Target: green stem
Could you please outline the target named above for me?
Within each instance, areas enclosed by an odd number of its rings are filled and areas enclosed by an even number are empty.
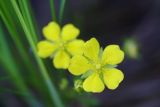
[[[57,21],[56,17],[56,13],[54,0],[50,0],[50,3],[51,13],[53,21]]]
[[[14,58],[11,53],[9,49],[9,47],[6,40],[4,33],[2,29],[2,26],[0,25],[0,41],[1,45],[0,43],[1,48],[0,52],[2,55],[0,57],[1,61],[0,59],[0,63],[2,63],[4,68],[5,68],[6,71],[10,76],[15,85],[19,90],[20,92],[24,93],[24,97],[23,97],[25,101],[27,101],[28,104],[32,107],[38,107],[40,106],[38,101],[36,100],[34,96],[33,97],[25,84],[23,79],[22,78],[21,73],[20,75],[19,70],[15,62]]]
[[[30,76],[35,78],[32,79],[32,83],[33,81],[36,82],[37,82],[37,78],[33,76],[37,75],[36,74],[35,72],[32,72],[36,70],[32,63],[29,59],[29,57],[26,51],[25,52],[24,44],[23,46],[22,42],[18,36],[20,35],[17,33],[15,24],[11,21],[14,19],[10,17],[13,16],[9,13],[10,12],[6,10],[5,7],[7,5],[2,4],[5,2],[1,3],[1,8],[2,8],[0,12],[1,17],[10,34],[10,35],[14,42],[17,47],[18,50],[22,59],[23,61],[24,59],[24,63],[28,69],[29,73],[30,71]]]
[[[29,26],[28,30],[29,28],[32,35],[34,41],[36,44],[38,40],[37,35],[35,31],[35,30],[32,19],[31,15],[29,11],[29,8],[27,0],[19,0],[17,1],[21,4],[20,7],[22,11],[22,13],[24,17],[23,17],[27,23],[25,23]]]
[[[60,5],[59,20],[60,25],[62,22],[64,10],[65,5],[66,1],[67,0],[61,0]]]
[[[40,68],[40,70],[44,79],[44,80],[46,83],[49,91],[51,95],[52,101],[55,103],[56,107],[63,107],[63,105],[55,88],[51,81],[51,80],[44,65],[42,61],[38,56],[36,51],[36,47],[33,40],[32,41],[32,37],[30,36],[31,34],[28,29],[26,24],[21,13],[15,0],[11,0],[12,5],[16,13],[23,28],[25,33],[30,45],[33,50],[34,55],[37,62]]]

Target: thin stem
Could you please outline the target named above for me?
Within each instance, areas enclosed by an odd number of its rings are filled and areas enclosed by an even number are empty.
[[[61,0],[60,5],[59,20],[60,25],[62,22],[64,11],[66,0]]]
[[[29,57],[25,50],[24,45],[23,46],[22,42],[18,36],[19,34],[17,33],[15,25],[11,20],[12,20],[14,19],[10,17],[12,16],[4,7],[6,6],[2,3],[4,5],[1,5],[1,9],[2,8],[0,12],[1,17],[9,32],[11,37],[13,40],[15,44],[16,45],[21,57],[22,57],[22,60],[24,60],[24,63],[28,69],[28,70],[30,73],[31,77],[35,76],[36,74],[37,73],[33,72],[35,69],[35,67],[31,63],[29,59]],[[35,77],[31,80],[35,82],[37,81],[37,78]]]
[[[0,57],[1,61],[0,59],[0,63],[2,63],[4,67],[6,70],[6,71],[10,76],[12,80],[12,82],[13,80],[16,87],[17,85],[17,89],[18,88],[20,92],[24,93],[24,97],[23,97],[28,103],[31,107],[38,107],[40,106],[38,101],[36,100],[34,96],[32,96],[29,90],[25,84],[23,79],[22,78],[21,73],[20,75],[19,70],[17,66],[16,65],[14,58],[11,53],[9,49],[9,47],[6,40],[1,24],[0,26],[0,43],[2,44],[0,44],[2,48],[1,48],[0,52],[2,55]],[[0,10],[0,14],[1,16],[1,12]]]
[[[53,21],[57,21],[56,17],[56,13],[54,0],[50,0],[50,3],[51,13]]]
[[[30,31],[32,34],[34,42],[37,43],[38,40],[37,35],[35,31],[35,30],[32,19],[31,15],[28,8],[29,8],[27,0],[19,0],[17,1],[21,4],[20,7],[22,11],[22,14],[25,16],[23,17],[27,23],[25,24],[28,24],[29,28],[27,28],[31,30]]]
[[[51,81],[51,80],[44,65],[42,61],[38,56],[36,51],[36,47],[33,40],[32,41],[32,37],[30,36],[31,34],[28,29],[26,24],[21,13],[15,0],[11,0],[12,5],[16,13],[23,28],[25,33],[30,45],[33,50],[34,55],[37,62],[40,68],[40,70],[44,79],[44,80],[46,83],[49,91],[51,95],[52,101],[55,103],[56,107],[63,107],[63,105],[55,88]]]

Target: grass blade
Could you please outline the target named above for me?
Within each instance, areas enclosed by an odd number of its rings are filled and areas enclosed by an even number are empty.
[[[56,13],[54,0],[50,0],[50,8],[53,21],[57,21],[56,17]]]
[[[0,10],[1,17],[9,32],[11,37],[13,40],[22,59],[24,64],[29,72],[30,73],[30,77],[34,77],[30,79],[34,82],[33,83],[39,82],[37,80],[37,79],[35,71],[36,70],[32,63],[32,60],[31,62],[28,53],[27,55],[28,49],[26,52],[23,42],[20,38],[21,37],[18,33],[17,29],[16,29],[18,25],[15,24],[14,21],[11,20],[15,20],[14,19],[8,9],[5,9],[6,5],[4,1],[2,4],[1,2],[1,12]],[[8,2],[7,4],[9,4]]]
[[[34,55],[37,62],[40,68],[40,70],[44,79],[44,81],[45,81],[49,91],[51,95],[52,101],[55,103],[56,107],[63,107],[62,103],[56,90],[53,84],[52,83],[52,82],[43,63],[41,59],[37,56],[36,47],[36,45],[33,40],[31,36],[32,35],[29,30],[20,11],[18,6],[15,0],[11,0],[12,5],[16,14],[18,17],[22,27],[23,28],[27,38],[30,45],[33,50]]]
[[[31,13],[29,10],[29,5],[28,0],[18,0],[18,2],[20,5],[20,6],[22,13],[23,17],[25,20],[25,21],[29,28],[28,28],[30,31],[32,35],[34,42],[37,43],[38,41],[37,35],[35,31],[37,31],[35,29],[35,25],[32,24],[34,23],[35,24],[33,21],[30,13]]]
[[[60,0],[60,5],[59,18],[59,23],[62,24],[62,22],[64,11],[66,0]]]
[[[23,99],[32,107],[38,107],[40,106],[38,102],[34,97],[35,96],[32,96],[30,92],[26,86],[23,80],[21,75],[20,75],[18,67],[17,68],[15,60],[11,53],[9,49],[9,47],[6,40],[5,35],[2,28],[2,24],[0,24],[0,43],[1,43],[0,45],[1,49],[0,51],[2,55],[0,57],[1,61],[0,59],[0,62],[2,64],[6,71],[10,76],[12,80],[15,85],[19,90],[20,92],[24,93],[24,96],[21,98],[25,98]]]

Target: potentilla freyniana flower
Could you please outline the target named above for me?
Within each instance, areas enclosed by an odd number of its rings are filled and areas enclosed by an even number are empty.
[[[76,39],[80,32],[81,31],[72,24],[68,24],[64,25],[62,29],[60,27],[56,22],[50,22],[48,25],[43,28],[43,34],[46,39],[39,42],[37,46],[38,51],[38,55],[42,58],[46,58],[49,57],[53,58],[53,63],[56,68],[58,68],[67,69],[70,62],[70,58],[74,55],[76,54],[77,55],[82,53],[82,49],[81,47],[84,43],[84,41],[79,39]]]
[[[93,38],[89,40],[84,44],[83,54],[79,55],[74,55],[76,56],[72,57],[68,70],[74,75],[81,75],[84,77],[86,77],[82,85],[83,89],[87,92],[101,92],[104,90],[105,86],[105,85],[110,89],[116,89],[121,81],[122,81],[124,77],[123,73],[119,70],[115,68],[117,64],[119,64],[124,58],[124,52],[121,50],[120,49],[118,45],[110,45],[105,47],[104,51],[101,49],[100,48],[98,41],[94,38]]]

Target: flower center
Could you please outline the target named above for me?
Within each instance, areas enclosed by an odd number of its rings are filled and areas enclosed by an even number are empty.
[[[95,66],[97,70],[101,69],[101,64],[96,64]]]
[[[60,43],[59,46],[62,47],[65,45],[62,43]]]
[[[64,49],[65,47],[65,42],[63,40],[59,40],[58,43],[58,45],[60,49]]]

